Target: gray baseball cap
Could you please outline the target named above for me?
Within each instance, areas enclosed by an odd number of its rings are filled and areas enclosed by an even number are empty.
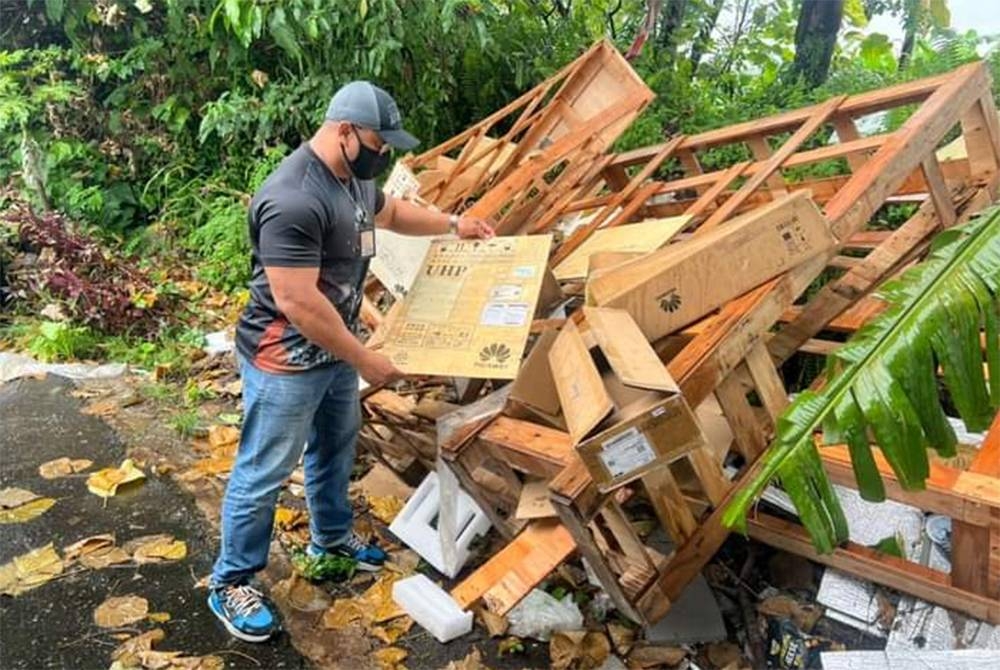
[[[367,81],[353,81],[340,88],[334,95],[330,102],[325,116],[327,120],[345,121],[374,130],[386,143],[394,148],[404,151],[411,150],[419,144],[419,140],[402,128],[402,120],[397,104],[387,92]]]

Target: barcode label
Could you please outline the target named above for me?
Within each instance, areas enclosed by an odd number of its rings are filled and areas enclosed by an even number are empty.
[[[636,427],[632,427],[603,443],[600,455],[602,461],[613,478],[629,473],[655,460],[656,453],[645,436]]]

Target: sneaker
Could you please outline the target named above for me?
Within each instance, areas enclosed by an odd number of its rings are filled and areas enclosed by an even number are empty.
[[[261,592],[248,585],[231,585],[212,589],[208,599],[209,608],[224,625],[231,635],[248,642],[265,642],[278,630],[277,618],[270,603]]]
[[[353,560],[356,564],[357,569],[372,572],[380,570],[387,559],[387,554],[374,543],[365,543],[357,534],[353,533],[342,543],[325,549],[311,543],[307,549],[307,554],[316,558],[329,554],[346,558]]]

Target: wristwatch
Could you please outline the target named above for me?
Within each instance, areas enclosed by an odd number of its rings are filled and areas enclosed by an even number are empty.
[[[456,214],[450,214],[448,220],[448,231],[450,234],[457,235],[458,233],[458,225],[460,217]]]

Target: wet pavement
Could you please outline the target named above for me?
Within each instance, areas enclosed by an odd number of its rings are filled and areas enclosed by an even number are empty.
[[[110,653],[120,643],[93,622],[93,612],[107,597],[137,595],[148,599],[151,612],[168,612],[172,619],[159,625],[144,621],[131,626],[138,632],[160,626],[167,637],[153,648],[162,651],[180,651],[189,656],[216,654],[225,660],[227,668],[288,669],[312,667],[292,646],[287,634],[265,645],[253,645],[233,640],[206,608],[206,591],[195,586],[197,580],[209,573],[215,552],[214,533],[191,497],[167,476],[158,477],[145,467],[147,480],[105,501],[86,490],[86,473],[48,481],[37,474],[39,464],[62,457],[91,459],[95,463],[87,472],[119,464],[125,457],[125,447],[110,427],[99,418],[80,414],[80,401],[69,395],[72,383],[52,375],[42,380],[24,379],[0,385],[0,488],[19,487],[58,501],[43,515],[25,523],[0,525],[0,564],[51,542],[61,556],[65,546],[89,536],[113,532],[119,547],[132,538],[157,533],[170,533],[187,543],[188,555],[184,560],[138,566],[112,567],[63,576],[15,598],[0,596],[0,667],[4,670],[55,668],[105,669],[111,665]]]

